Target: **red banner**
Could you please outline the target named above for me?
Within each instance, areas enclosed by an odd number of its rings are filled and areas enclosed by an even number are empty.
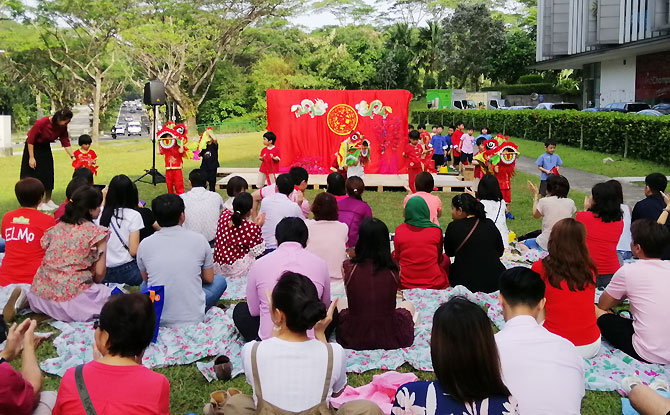
[[[407,90],[281,90],[270,89],[267,92],[267,129],[277,135],[277,145],[281,152],[280,168],[284,169],[296,165],[304,166],[310,173],[327,174],[343,141],[356,131],[360,132],[370,143],[370,161],[365,167],[365,172],[373,174],[396,174],[405,168],[402,153],[407,142],[409,103],[413,95]]]

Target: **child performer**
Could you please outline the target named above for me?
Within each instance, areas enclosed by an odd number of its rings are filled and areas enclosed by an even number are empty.
[[[185,193],[183,174],[182,169],[184,156],[186,156],[184,147],[187,140],[187,130],[183,124],[176,125],[171,121],[157,133],[159,138],[159,151],[165,158],[166,182],[168,193],[175,193],[179,195]]]
[[[474,177],[481,179],[484,175],[489,173],[489,165],[486,153],[485,141],[487,141],[484,135],[480,135],[476,140],[476,144],[478,148],[478,152],[474,155],[473,159],[473,163],[475,167],[474,173]]]
[[[423,171],[423,167],[421,160],[423,152],[423,147],[419,144],[420,134],[417,130],[412,130],[409,134],[409,138],[410,142],[406,145],[403,155],[407,160],[407,168],[408,172],[409,186],[411,193],[416,193],[415,180],[417,174]]]
[[[451,136],[453,161],[453,165],[456,169],[460,170],[461,154],[459,149],[460,149],[461,138],[464,133],[464,123],[461,121],[459,121],[456,126],[456,128]]]
[[[541,170],[541,178],[539,190],[539,194],[544,197],[546,196],[547,180],[549,174],[554,174],[558,175],[560,170],[560,166],[562,166],[562,161],[559,155],[555,154],[556,148],[556,141],[552,139],[548,139],[545,143],[546,152],[537,158],[536,163],[540,172]]]
[[[206,173],[207,180],[210,191],[216,192],[216,182],[217,170],[219,166],[218,151],[218,144],[217,140],[214,136],[212,127],[208,127],[203,133],[202,139],[206,139],[206,147],[200,152],[200,156],[202,159],[200,169]]]
[[[261,151],[259,159],[261,162],[257,184],[259,189],[265,186],[275,183],[276,175],[279,171],[280,153],[279,149],[275,145],[277,138],[273,132],[266,132],[263,136],[263,145],[265,146]]]
[[[430,146],[431,142],[431,135],[426,130],[425,124],[421,124],[417,127],[420,134],[420,138],[421,144],[424,149],[422,158],[422,162],[424,166],[424,170],[431,172],[437,172],[436,167],[437,167],[433,161],[433,156],[435,153],[435,149]]]
[[[468,127],[467,134],[463,134],[461,137],[459,146],[460,156],[460,161],[462,166],[472,163],[475,144],[474,129],[473,127]]]
[[[79,137],[78,142],[80,148],[74,152],[75,159],[73,160],[72,165],[75,170],[82,168],[87,168],[97,175],[97,154],[91,149],[92,139],[88,134],[84,134]]]

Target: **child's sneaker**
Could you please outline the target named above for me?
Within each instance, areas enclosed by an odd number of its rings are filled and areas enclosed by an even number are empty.
[[[657,391],[670,392],[670,385],[664,380],[660,378],[655,378],[650,384],[649,386],[653,389]]]
[[[510,212],[506,212],[506,218],[509,220],[514,220],[515,218]]]
[[[627,395],[629,395],[632,388],[634,386],[643,384],[642,380],[637,376],[633,375],[625,377],[622,381],[621,387],[626,394]]]

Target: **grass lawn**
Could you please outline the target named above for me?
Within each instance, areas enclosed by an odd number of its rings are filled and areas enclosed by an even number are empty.
[[[228,382],[207,383],[194,364],[186,366],[169,367],[155,370],[167,376],[171,386],[171,413],[179,415],[191,412],[200,413],[205,402],[209,400],[209,393],[215,390],[232,387],[237,387],[250,394],[251,389],[246,383],[244,376],[240,376]],[[151,165],[151,144],[146,138],[103,142],[95,147],[100,166],[96,183],[107,183],[114,175],[123,173],[134,179],[141,175]],[[249,133],[227,137],[222,140],[219,153],[222,167],[258,167],[257,157],[261,148],[261,133]],[[540,221],[531,217],[532,198],[526,188],[526,180],[537,178],[520,172],[513,180],[513,198],[512,211],[517,219],[508,223],[509,228],[519,235],[540,228]],[[402,201],[406,192],[366,192],[363,197],[371,206],[375,215],[385,221],[391,231],[402,222]],[[0,169],[6,173],[0,177],[0,213],[17,208],[13,187],[19,176],[20,156],[0,158]],[[614,392],[587,392],[582,407],[582,414],[587,415],[613,414],[621,412],[619,395]],[[54,197],[57,202],[64,201],[64,191],[72,171],[69,159],[64,151],[54,151],[56,178]],[[149,202],[156,196],[165,192],[165,184],[155,186],[139,183],[140,198]],[[348,374],[349,384],[355,387],[367,383],[380,371],[371,371],[361,374]],[[40,346],[38,353],[40,361],[57,355],[51,339]],[[450,219],[450,200],[455,194],[439,192],[444,206],[443,228]],[[48,376],[45,382],[45,390],[56,390],[61,378]],[[407,364],[398,369],[402,371],[413,371],[422,379],[432,379],[432,373],[415,371]],[[577,192],[570,192],[578,207],[583,202],[584,194]],[[198,166],[198,162],[186,161],[185,172]],[[532,150],[523,141],[522,154],[531,155]],[[56,331],[45,323],[39,326],[39,331]],[[567,148],[561,145],[558,152],[567,160]],[[307,196],[311,201],[318,191],[308,190]],[[163,159],[157,155],[158,170],[162,171]],[[13,363],[18,367],[20,360]]]
[[[580,150],[579,148],[558,144],[556,152],[564,162],[565,167],[577,168],[585,171],[610,177],[643,177],[652,172],[660,172],[666,174],[670,174],[670,166],[648,161],[628,158],[624,159],[621,155],[616,155],[594,151],[586,150]],[[519,145],[519,151],[522,155],[534,158],[538,157],[545,152],[544,143],[514,137],[513,141]],[[608,157],[612,158],[615,163],[604,164],[602,160]]]

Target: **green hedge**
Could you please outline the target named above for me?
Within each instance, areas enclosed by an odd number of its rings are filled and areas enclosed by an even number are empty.
[[[529,74],[525,75],[519,76],[518,83],[523,84],[538,83],[542,83],[544,80],[541,74]]]
[[[598,113],[573,111],[528,110],[417,110],[412,112],[411,117],[415,125],[421,123],[451,125],[461,121],[478,129],[487,125],[492,134],[503,133],[507,135],[543,142],[550,136],[558,142],[575,147],[615,154],[627,155],[627,157],[647,160],[666,164],[670,164],[670,116],[655,117],[611,112],[602,112]]]

